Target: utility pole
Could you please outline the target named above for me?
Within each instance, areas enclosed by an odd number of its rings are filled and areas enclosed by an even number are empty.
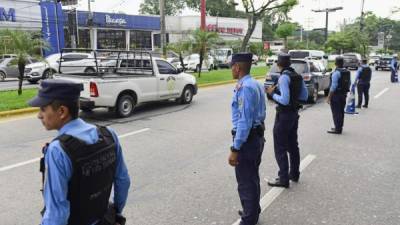
[[[364,6],[365,0],[362,0],[361,9],[360,25],[360,32],[361,36],[363,34],[364,24]],[[366,58],[366,45],[365,43],[362,43],[363,51],[363,58]],[[364,42],[364,40],[362,41]]]
[[[94,37],[95,37],[93,29],[93,14],[91,10],[91,0],[88,0],[88,22],[90,38],[90,47],[93,51],[94,50],[95,42]]]
[[[306,31],[307,29],[306,35],[307,43],[306,48],[309,49],[309,33],[311,29],[311,24],[313,23],[313,19],[311,17],[307,17],[305,23],[306,21]]]
[[[57,32],[56,31],[57,43],[57,49],[58,53],[61,52],[60,34],[59,31],[59,20],[58,22],[59,16],[58,7],[60,3],[60,0],[56,0],[54,1],[55,5],[55,20]]]
[[[344,7],[336,7],[334,8],[328,8],[320,10],[311,10],[314,12],[325,12],[326,14],[326,18],[325,35],[325,43],[328,39],[328,27],[329,17],[329,13],[334,12],[340,10],[344,9],[342,8]]]
[[[165,14],[165,0],[161,0],[159,1],[160,17],[161,35],[161,47],[163,58],[166,58],[166,31]]]
[[[201,0],[201,30],[204,31],[206,30],[206,0]]]

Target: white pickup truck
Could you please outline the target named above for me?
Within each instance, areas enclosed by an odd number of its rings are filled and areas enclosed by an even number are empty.
[[[187,104],[191,103],[193,96],[197,94],[197,86],[195,76],[182,72],[163,59],[152,57],[150,53],[146,52],[119,51],[113,53],[108,57],[102,57],[100,61],[98,58],[94,59],[97,62],[96,71],[92,73],[61,73],[54,75],[54,79],[62,79],[85,84],[84,89],[81,93],[80,106],[83,111],[89,111],[98,107],[105,107],[116,112],[117,116],[122,117],[127,117],[131,115],[137,105],[141,103],[173,99],[182,104]],[[63,71],[62,67],[59,71]]]

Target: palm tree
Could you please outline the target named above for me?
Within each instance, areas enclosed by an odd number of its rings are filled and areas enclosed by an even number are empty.
[[[27,32],[16,30],[5,30],[4,33],[6,36],[10,37],[10,49],[13,49],[13,53],[17,55],[18,62],[19,78],[18,76],[19,81],[18,86],[18,95],[22,95],[22,85],[27,58],[31,55],[39,55],[42,48],[43,49],[47,49],[49,45],[47,42],[42,39],[38,38],[34,38],[32,34]]]
[[[169,44],[167,47],[167,49],[171,50],[179,54],[179,59],[182,66],[182,68],[185,72],[186,69],[183,60],[183,56],[184,52],[188,51],[190,47],[190,42],[186,41],[180,41],[180,42],[173,44]]]
[[[199,53],[200,59],[200,68],[198,72],[198,76],[200,79],[202,64],[204,59],[207,55],[207,49],[208,49],[214,45],[219,39],[219,37],[217,33],[204,31],[200,29],[196,29],[191,35],[191,40],[190,40],[192,47],[192,51],[198,53]]]

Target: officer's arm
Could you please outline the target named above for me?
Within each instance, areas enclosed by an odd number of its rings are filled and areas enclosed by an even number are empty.
[[[107,128],[112,132],[114,140],[117,146],[116,172],[114,180],[114,204],[116,207],[118,215],[119,214],[121,214],[127,200],[129,188],[130,186],[130,179],[126,165],[124,159],[121,146],[120,145],[119,141],[115,132],[110,128]]]
[[[306,101],[308,98],[308,91],[305,84],[304,80],[302,80],[301,93],[300,91],[299,99],[303,101]]]
[[[49,145],[46,155],[45,159],[46,165],[46,181],[44,191],[44,196],[46,209],[42,219],[42,225],[63,225],[67,224],[70,213],[70,204],[67,199],[68,187],[68,183],[72,175],[72,167],[71,162],[69,158],[60,146],[58,140]]]
[[[288,105],[290,100],[290,93],[289,86],[290,80],[289,76],[285,75],[281,75],[278,81],[279,84],[279,88],[281,95],[276,94],[276,92],[273,96],[273,99],[283,105]]]
[[[239,151],[242,145],[247,139],[251,128],[253,124],[255,113],[256,101],[257,97],[254,91],[250,87],[243,86],[239,92],[239,102],[239,113],[240,111],[239,119],[237,123],[236,133],[233,144],[233,147]]]
[[[336,91],[336,90],[338,86],[338,84],[340,73],[339,71],[335,71],[332,75],[332,80],[330,90],[331,93]]]

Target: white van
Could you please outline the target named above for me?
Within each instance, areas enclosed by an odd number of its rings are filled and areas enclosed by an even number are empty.
[[[324,66],[327,67],[328,65],[328,58],[324,51],[316,50],[291,50],[288,52],[291,57],[291,59],[310,59],[321,60]]]

